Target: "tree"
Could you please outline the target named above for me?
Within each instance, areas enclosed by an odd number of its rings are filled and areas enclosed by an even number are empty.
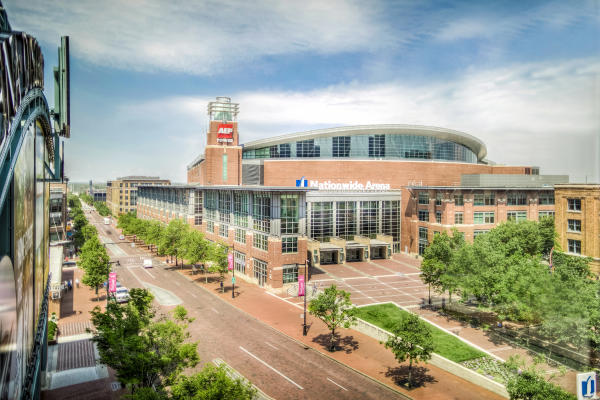
[[[431,244],[426,248],[421,266],[421,280],[429,285],[429,304],[431,304],[431,286],[438,290],[444,291],[448,290],[451,300],[452,292],[456,290],[459,285],[455,269],[458,264],[454,262],[456,251],[465,245],[464,236],[454,228],[452,237],[445,232],[435,235]]]
[[[166,228],[163,231],[158,245],[160,253],[175,257],[176,264],[177,266],[177,259],[180,253],[181,242],[185,232],[190,228],[186,223],[179,219],[175,219],[170,221]]]
[[[209,255],[211,262],[210,266],[207,268],[210,273],[218,272],[220,275],[220,279],[222,283],[224,281],[224,277],[228,270],[228,254],[229,248],[225,245],[218,243],[211,243],[209,250]],[[222,288],[222,292],[224,292],[224,285]]]
[[[408,359],[409,360],[408,379],[408,387],[411,387],[412,371],[412,363],[421,361],[425,362],[430,359],[433,351],[433,340],[431,330],[416,314],[409,313],[394,326],[391,332],[393,336],[389,338],[385,344],[385,348],[390,348],[398,362],[403,362]]]
[[[87,224],[82,228],[81,233],[83,237],[84,241],[90,240],[89,239],[94,236],[97,236],[97,230],[95,226]]]
[[[104,247],[100,242],[97,236],[93,235],[90,239],[86,241],[81,250],[79,265],[83,268],[84,272],[82,283],[92,288],[95,288],[96,295],[98,296],[98,288],[103,282],[107,280],[109,257]]]
[[[154,320],[155,311],[151,308],[152,296],[146,289],[132,289],[130,293],[131,301],[122,305],[112,302],[108,304],[106,312],[102,312],[97,306],[92,312],[92,321],[96,330],[92,339],[97,345],[100,356],[100,361],[114,369],[120,382],[132,385],[132,391],[136,388],[149,388],[156,384],[159,386],[171,384],[184,369],[197,365],[199,358],[196,349],[198,344],[186,342],[190,336],[186,329],[190,321],[184,308],[179,306],[174,310],[172,318],[164,317]]]
[[[196,230],[191,230],[186,233],[182,242],[183,246],[184,253],[185,254],[181,255],[187,259],[189,263],[194,264],[200,262],[204,263],[209,258],[210,254],[210,248],[208,243],[200,232]]]
[[[353,307],[350,298],[350,293],[337,289],[336,285],[332,285],[331,287],[327,288],[309,303],[308,309],[311,314],[323,321],[331,332],[329,351],[335,351],[335,330],[340,327],[348,328],[356,322],[356,307]]]
[[[162,235],[162,232],[164,229],[163,225],[157,221],[150,221],[150,222],[146,230],[145,239],[144,239],[147,244],[158,246],[158,244]]]
[[[202,371],[189,377],[182,375],[171,388],[172,396],[174,400],[202,399],[203,400],[250,400],[254,399],[257,391],[252,386],[249,382],[238,379],[233,379],[228,376],[227,371],[224,365],[218,367],[208,364]]]

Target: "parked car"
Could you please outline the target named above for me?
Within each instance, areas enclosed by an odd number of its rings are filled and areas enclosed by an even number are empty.
[[[119,237],[120,240],[124,240],[125,238],[125,237],[122,233]]]
[[[129,294],[129,290],[125,287],[118,287],[116,292],[115,293],[115,300],[119,303],[121,303],[128,302],[130,298]]]

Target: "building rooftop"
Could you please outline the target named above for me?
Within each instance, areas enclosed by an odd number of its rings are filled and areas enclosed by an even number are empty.
[[[162,180],[166,181],[169,179],[161,179],[160,177],[152,176],[126,176],[124,177],[119,177],[115,180]]]
[[[303,192],[314,191],[319,189],[309,187],[281,186],[265,186],[243,185],[240,186],[236,185],[215,185],[205,186],[197,184],[180,184],[176,185],[163,186],[141,185],[138,186],[138,191],[140,188],[169,189],[191,189],[214,190],[224,190],[247,191],[279,192],[288,192],[292,191]]]

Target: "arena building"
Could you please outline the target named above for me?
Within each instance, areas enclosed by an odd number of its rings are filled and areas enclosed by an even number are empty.
[[[313,266],[391,257],[392,252],[421,253],[425,242],[421,236],[425,224],[438,224],[449,229],[450,225],[461,225],[468,238],[512,216],[513,209],[498,211],[498,219],[487,216],[483,229],[479,225],[479,203],[474,209],[463,210],[463,224],[450,224],[461,210],[448,208],[440,216],[446,223],[438,222],[438,197],[446,203],[460,193],[468,204],[486,194],[494,193],[494,206],[501,207],[507,192],[511,192],[511,182],[520,179],[529,184],[517,186],[519,193],[527,192],[526,202],[541,198],[553,188],[547,183],[566,182],[567,177],[543,178],[536,167],[495,165],[485,159],[487,150],[483,142],[469,134],[444,128],[410,125],[370,125],[333,128],[291,134],[240,144],[237,118],[240,107],[228,98],[220,97],[208,105],[209,124],[205,152],[187,166],[188,185],[165,187],[140,186],[138,190],[138,216],[168,221],[180,217],[206,234],[207,239],[226,242],[234,252],[237,270],[246,278],[268,287],[278,288],[297,279],[298,266],[306,259]],[[421,191],[428,192],[428,207],[433,207],[428,221],[419,221]],[[492,176],[505,182],[497,187],[462,182],[466,179],[490,180]],[[545,201],[539,212],[553,213],[554,207]],[[537,212],[527,211],[527,219],[537,219]],[[291,215],[297,220],[291,225],[283,221]],[[520,208],[514,218],[523,218]]]

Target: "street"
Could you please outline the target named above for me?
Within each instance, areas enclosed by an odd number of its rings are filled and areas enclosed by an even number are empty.
[[[119,240],[119,233],[110,225],[105,225],[103,219],[95,212],[86,211],[87,219],[97,227],[101,241],[105,243],[112,260],[120,260],[120,267],[113,266],[121,283],[128,288],[146,287],[155,295],[155,304],[160,312],[166,313],[178,304],[183,305],[195,320],[189,327],[192,339],[199,342],[198,351],[203,364],[219,358],[238,371],[268,395],[278,399],[306,399],[325,398],[348,399],[381,399],[406,398],[396,392],[352,370],[289,338],[263,323],[218,298],[192,282],[182,275],[168,270],[172,268],[155,259],[153,268],[146,269],[142,267],[143,258],[149,256],[147,252]]]

